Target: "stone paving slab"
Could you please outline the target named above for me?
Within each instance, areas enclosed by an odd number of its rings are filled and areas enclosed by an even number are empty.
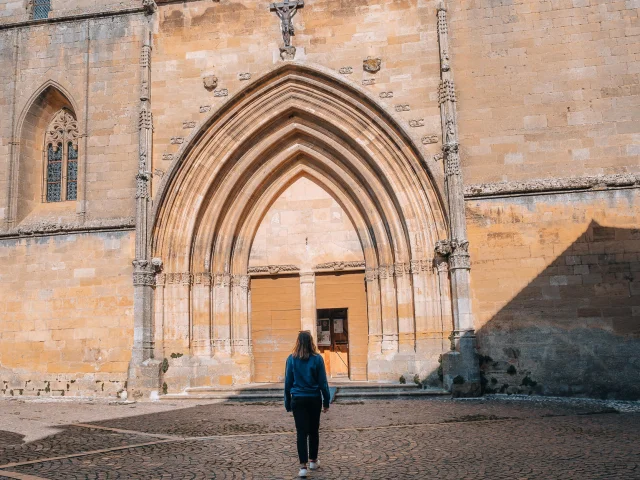
[[[310,477],[318,480],[431,478],[446,479],[484,478],[491,479],[640,479],[640,406],[633,404],[618,405],[617,410],[604,402],[556,400],[486,398],[472,401],[444,399],[351,402],[334,404],[323,420],[321,436],[321,469]],[[0,480],[4,472],[12,478],[97,479],[294,479],[297,472],[293,419],[284,412],[281,403],[199,405],[126,418],[99,421],[100,426],[70,426],[50,438],[17,446],[0,445]],[[17,459],[32,459],[31,463],[1,467]]]

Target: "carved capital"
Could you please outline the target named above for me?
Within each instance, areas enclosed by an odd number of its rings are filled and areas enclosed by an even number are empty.
[[[378,269],[375,268],[365,269],[365,280],[368,282],[378,281],[379,275]]]
[[[192,273],[166,273],[166,284],[175,285],[184,285],[189,286],[192,282]]]
[[[212,277],[211,273],[207,272],[202,272],[198,273],[193,274],[193,284],[196,285],[211,286],[212,281]]]
[[[152,264],[145,260],[135,260],[132,262],[134,267],[133,274],[133,286],[155,286],[155,269]]]
[[[214,279],[214,283],[215,287],[229,287],[231,283],[231,275],[227,273],[222,273],[224,274],[215,274]]]
[[[436,242],[435,246],[435,250],[436,254],[445,257],[449,256],[452,252],[453,251],[451,243],[449,240],[441,240]]]
[[[234,287],[238,287],[245,292],[248,291],[249,286],[250,282],[250,275],[236,274],[231,276],[231,285]]]

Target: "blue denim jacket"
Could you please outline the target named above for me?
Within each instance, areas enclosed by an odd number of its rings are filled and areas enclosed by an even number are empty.
[[[286,410],[291,412],[291,396],[302,397],[300,396],[310,397],[322,395],[323,405],[325,408],[329,408],[330,395],[324,362],[322,356],[312,354],[307,361],[299,358],[295,358],[291,354],[287,359],[286,363],[284,396]]]

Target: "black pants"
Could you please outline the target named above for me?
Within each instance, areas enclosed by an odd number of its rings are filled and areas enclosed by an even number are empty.
[[[316,397],[292,397],[292,409],[295,421],[297,436],[297,447],[299,459],[301,464],[306,464],[310,458],[315,461],[318,457],[319,439],[319,428],[322,403],[321,396]]]

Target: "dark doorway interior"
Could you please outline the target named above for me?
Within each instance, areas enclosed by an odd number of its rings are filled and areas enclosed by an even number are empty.
[[[331,378],[349,378],[349,348],[348,325],[348,309],[344,308],[336,308],[332,309],[317,309],[317,329],[318,347],[324,358],[328,376]]]

